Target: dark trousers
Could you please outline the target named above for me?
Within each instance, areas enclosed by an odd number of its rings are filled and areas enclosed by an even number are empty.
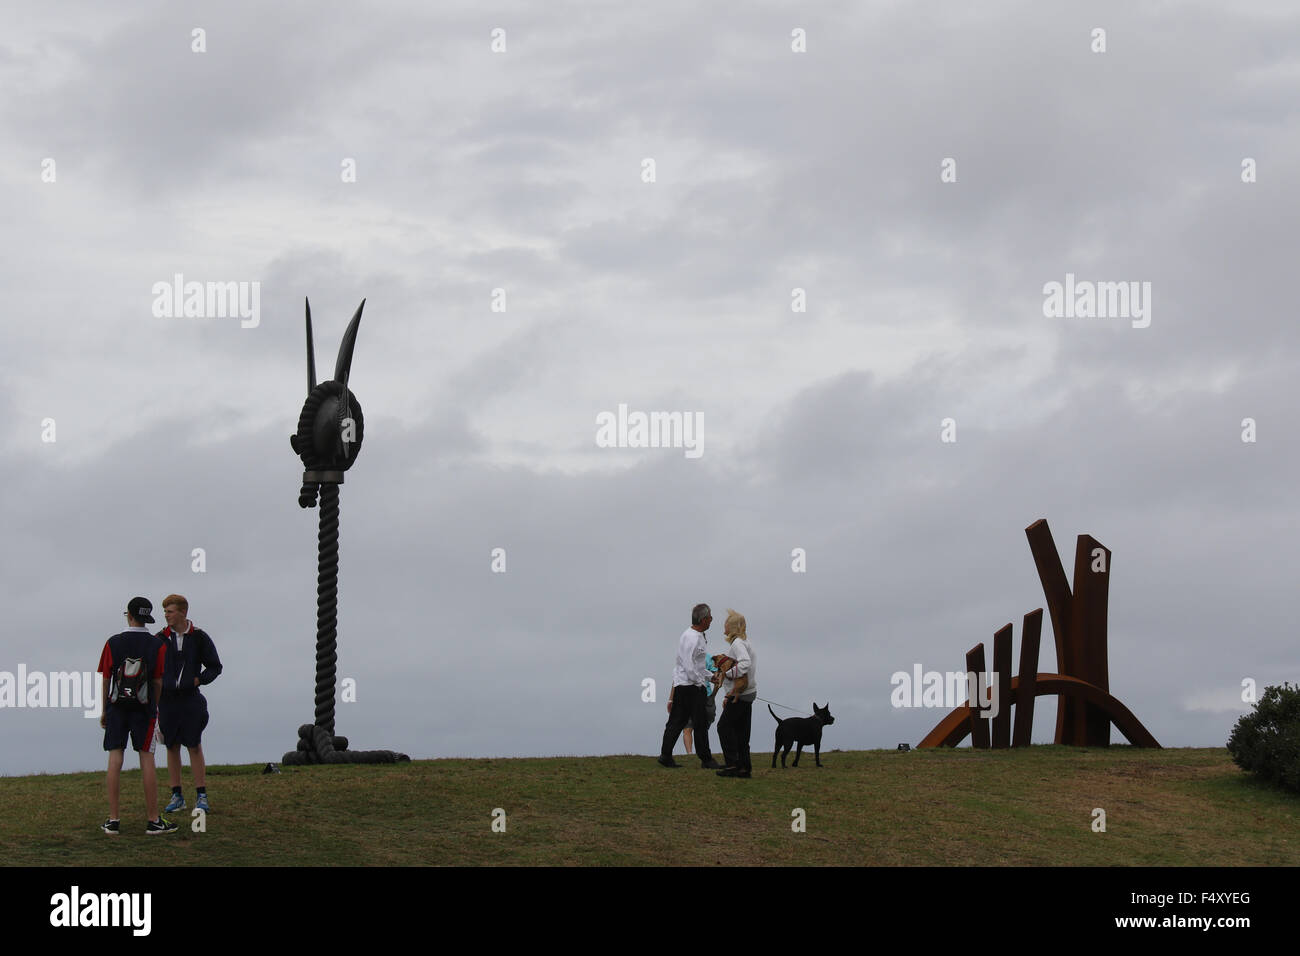
[[[722,715],[718,722],[717,731],[727,765],[746,771],[752,771],[750,748],[751,727],[753,702],[736,700],[725,704]]]
[[[707,764],[713,760],[708,740],[708,723],[705,710],[706,696],[705,687],[692,685],[678,685],[673,689],[672,706],[664,731],[660,756],[671,759],[674,748],[689,719],[693,723],[696,752],[702,763]]]

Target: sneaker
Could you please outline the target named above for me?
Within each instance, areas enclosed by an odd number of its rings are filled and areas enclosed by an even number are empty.
[[[206,793],[197,796],[196,809],[206,813],[210,810]],[[184,805],[182,801],[182,808]]]
[[[120,835],[120,821],[118,820],[110,819],[105,821],[102,825],[101,829],[107,834],[114,835]]]
[[[146,835],[154,835],[172,833],[177,832],[178,826],[174,823],[165,819],[160,816],[157,820],[147,822]]]
[[[168,813],[174,813],[186,809],[186,804],[182,794],[173,794],[169,803],[164,807],[163,812]]]

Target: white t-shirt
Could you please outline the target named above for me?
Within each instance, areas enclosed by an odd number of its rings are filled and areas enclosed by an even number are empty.
[[[722,697],[730,694],[737,678],[744,676],[748,678],[748,684],[742,689],[739,700],[752,701],[757,693],[756,668],[756,655],[752,647],[746,639],[738,637],[728,644],[729,649],[723,652],[728,656],[734,658],[737,663],[725,673],[722,688]]]

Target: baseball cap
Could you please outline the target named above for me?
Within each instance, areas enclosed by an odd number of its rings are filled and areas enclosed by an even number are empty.
[[[134,597],[129,602],[127,606],[127,612],[132,618],[145,623],[154,623],[154,619],[152,615],[152,603],[147,599],[143,597]]]

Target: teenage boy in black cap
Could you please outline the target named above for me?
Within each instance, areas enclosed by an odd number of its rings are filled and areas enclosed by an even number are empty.
[[[154,754],[157,736],[157,702],[160,696],[165,658],[165,645],[142,625],[153,622],[151,601],[137,596],[128,603],[125,613],[128,626],[126,630],[109,638],[104,646],[98,668],[103,677],[101,726],[105,731],[103,747],[108,753],[107,785],[110,814],[101,830],[114,836],[120,833],[119,801],[120,777],[128,737],[139,755],[147,815],[146,834],[153,835],[177,832],[177,825],[161,818],[157,810],[158,800]]]

